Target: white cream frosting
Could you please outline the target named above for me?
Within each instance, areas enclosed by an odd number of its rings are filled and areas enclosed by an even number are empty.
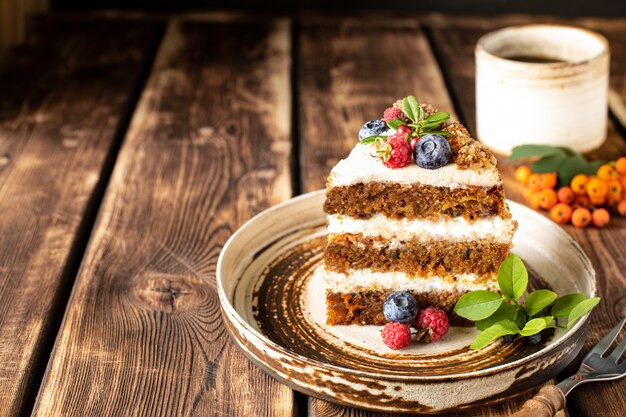
[[[326,270],[322,265],[316,269],[315,274],[320,274],[327,290],[342,293],[358,292],[364,290],[411,290],[419,292],[440,291],[462,291],[485,290],[497,291],[497,274],[490,274],[489,278],[481,282],[475,282],[480,278],[485,278],[474,274],[455,274],[456,282],[439,276],[432,276],[427,278],[419,277],[414,277],[402,272],[375,272],[369,269],[348,269],[347,274]]]
[[[366,145],[357,143],[347,158],[340,161],[333,169],[328,178],[329,188],[371,182],[397,183],[407,185],[418,183],[428,185],[455,188],[467,186],[476,186],[489,187],[501,184],[501,178],[495,167],[477,171],[468,169],[460,170],[455,163],[450,163],[440,168],[432,170],[422,168],[413,163],[405,167],[397,169],[392,169],[385,166],[378,160],[370,155],[374,152],[374,146],[370,144]]]
[[[417,241],[422,242],[442,240],[459,242],[483,239],[488,239],[501,243],[511,243],[515,229],[515,220],[495,216],[469,221],[462,217],[452,218],[447,220],[435,221],[424,219],[391,219],[382,214],[378,213],[366,219],[362,219],[338,214],[327,216],[328,222],[328,233],[333,234],[362,234],[366,236],[377,236],[393,241]]]

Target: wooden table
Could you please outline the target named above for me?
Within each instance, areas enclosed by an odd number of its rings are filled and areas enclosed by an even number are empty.
[[[373,14],[349,18],[310,15],[291,16],[240,16],[228,13],[169,16],[118,15],[48,14],[33,19],[27,44],[8,53],[0,81],[0,416],[133,416],[374,416],[370,412],[339,407],[301,395],[267,376],[244,359],[226,332],[220,314],[214,274],[220,248],[237,227],[261,210],[301,193],[321,188],[331,167],[352,148],[359,126],[397,98],[410,93],[453,113],[474,132],[474,83],[473,46],[481,33],[501,26],[530,21],[557,21],[551,18],[509,17],[384,16]],[[602,304],[592,314],[589,340],[580,357],[626,312],[626,219],[615,219],[605,230],[565,228],[580,243],[596,268]],[[612,45],[612,115],[607,144],[595,154],[610,158],[626,154],[626,19],[582,19],[569,22],[601,31]],[[626,381],[582,386],[568,398],[570,416],[623,416],[626,412]],[[522,399],[467,414],[474,416],[503,416],[520,407]],[[501,160],[508,198],[521,201],[521,191],[512,180],[513,166]],[[576,370],[578,359],[564,374]]]

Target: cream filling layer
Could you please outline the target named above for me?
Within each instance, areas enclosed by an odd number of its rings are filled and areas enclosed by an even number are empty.
[[[391,219],[381,214],[376,214],[367,219],[363,219],[337,214],[327,216],[328,234],[361,234],[365,236],[375,236],[394,241],[416,241],[423,242],[444,240],[458,242],[486,239],[501,243],[510,243],[516,228],[515,220],[507,219],[496,216],[469,221],[461,217],[454,218],[441,221],[435,221],[424,219]]]
[[[455,163],[450,163],[440,168],[432,170],[422,168],[413,163],[403,168],[393,169],[387,167],[371,155],[374,151],[374,146],[370,144],[363,145],[358,142],[347,158],[340,161],[333,169],[327,180],[329,188],[370,182],[397,183],[406,185],[421,184],[451,188],[458,188],[470,186],[492,187],[502,183],[499,173],[495,167],[478,171],[468,169],[460,170]]]
[[[485,281],[477,282],[479,278],[485,277],[474,274],[463,274],[453,275],[456,280],[446,279],[450,277],[435,276],[426,278],[422,277],[414,277],[402,272],[375,272],[369,269],[349,269],[347,274],[327,270],[322,266],[315,270],[315,274],[321,274],[326,290],[332,292],[347,293],[364,291],[391,290],[411,290],[419,292],[442,291],[462,291],[485,290],[497,291],[497,274],[491,274]]]

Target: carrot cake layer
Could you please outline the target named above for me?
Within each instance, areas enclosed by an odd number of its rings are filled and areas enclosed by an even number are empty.
[[[418,218],[435,219],[451,218],[460,216],[468,220],[494,216],[506,218],[510,217],[504,198],[502,184],[490,187],[474,186],[469,186],[454,188],[421,184],[402,185],[377,182],[372,182],[329,188],[324,206],[326,214],[341,214],[361,218],[367,218],[373,214],[380,213],[390,218],[401,218],[414,219]]]
[[[350,269],[361,269],[368,268],[374,271],[383,271],[404,272],[410,275],[423,276],[439,275],[444,273],[455,274],[471,273],[484,274],[497,271],[500,264],[509,254],[511,247],[511,243],[499,243],[488,240],[477,240],[466,242],[451,242],[443,240],[424,243],[419,241],[400,241],[389,244],[384,238],[366,237],[355,235],[344,234],[332,236],[324,254],[324,261],[327,269],[339,272],[345,272]]]
[[[452,274],[446,273],[440,276],[418,277],[401,272],[389,272],[375,271],[371,269],[349,269],[343,273],[332,271],[320,266],[314,273],[320,274],[326,289],[326,293],[329,324],[384,324],[384,318],[378,314],[382,312],[382,305],[386,297],[393,291],[408,291],[423,305],[432,305],[449,312],[460,297],[468,291],[479,290],[497,290],[497,273],[479,274],[472,273],[466,274]],[[336,309],[336,314],[330,313]]]
[[[333,325],[384,325],[387,321],[383,314],[382,305],[386,299],[394,290],[381,290],[379,291],[365,291],[357,293],[327,293],[326,297],[328,324]],[[419,305],[435,306],[445,311],[449,315],[451,324],[462,325],[470,325],[467,321],[453,314],[453,306],[464,293],[434,290],[426,292],[411,290],[409,292],[415,297]]]

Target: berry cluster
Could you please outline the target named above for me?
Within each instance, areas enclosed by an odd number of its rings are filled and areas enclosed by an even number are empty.
[[[431,306],[421,309],[418,308],[417,300],[408,292],[404,291],[396,291],[388,296],[383,305],[383,313],[388,322],[384,327],[382,331],[382,338],[384,343],[391,349],[398,350],[408,346],[412,338],[411,325],[415,330],[416,340],[429,343],[439,341],[448,331],[449,325],[447,316],[445,312]]]
[[[373,143],[375,148],[375,156],[387,167],[392,169],[406,167],[413,159],[418,166],[428,169],[436,169],[448,163],[452,154],[449,142],[444,138],[449,132],[438,130],[449,117],[449,112],[435,112],[428,116],[415,97],[409,96],[398,102],[385,110],[382,119],[370,120],[363,125],[358,134],[359,141],[364,144]]]
[[[597,227],[602,227],[610,222],[610,211],[615,211],[622,216],[626,216],[626,157],[621,157],[615,161],[600,166],[595,175],[588,176],[582,173],[574,176],[569,185],[563,185],[557,189],[558,178],[556,172],[547,174],[532,173],[529,166],[523,165],[516,169],[515,176],[518,181],[527,187],[524,193],[525,198],[534,209],[541,209],[550,211],[550,217],[559,224],[565,224],[570,223],[579,228],[583,228],[591,224]]]

